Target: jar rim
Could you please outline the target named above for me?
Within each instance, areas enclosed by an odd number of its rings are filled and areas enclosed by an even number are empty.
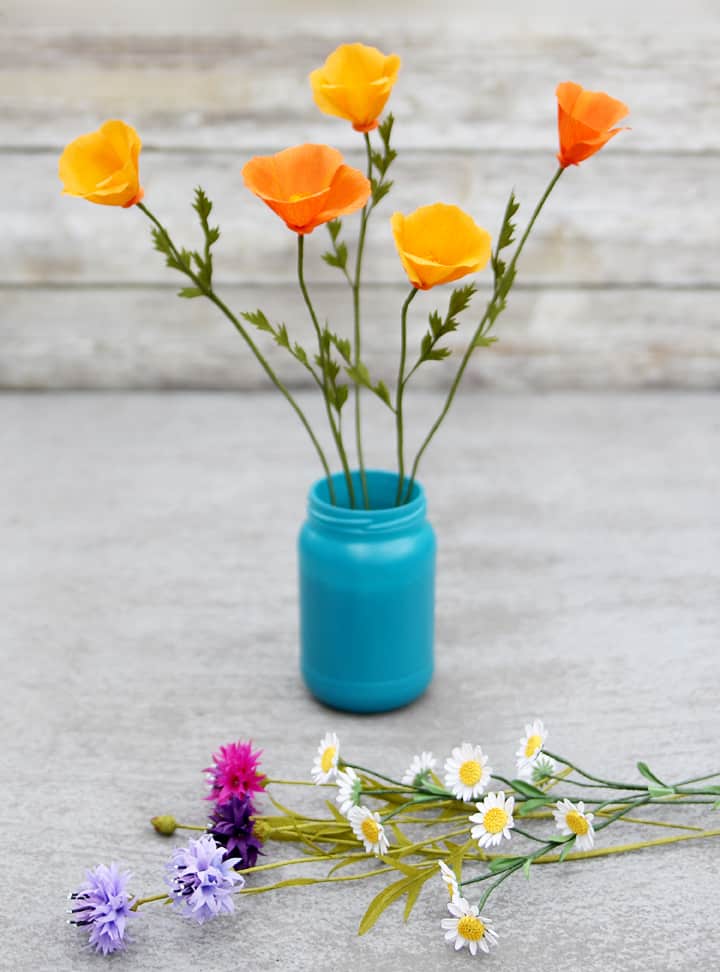
[[[343,472],[334,473],[331,477],[338,502],[336,506],[330,502],[327,478],[318,479],[310,488],[308,503],[310,512],[324,521],[342,527],[392,527],[424,515],[426,506],[425,495],[422,485],[415,480],[412,487],[411,497],[408,502],[399,506],[395,505],[398,477],[397,472],[380,469],[367,469],[365,473],[371,503],[373,495],[380,498],[380,505],[366,509],[362,506],[353,508],[348,505],[347,483]],[[356,500],[362,502],[362,490],[359,470],[352,470],[351,477]],[[410,483],[409,477],[404,477],[405,485]]]

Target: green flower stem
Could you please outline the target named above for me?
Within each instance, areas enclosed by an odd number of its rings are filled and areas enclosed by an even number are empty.
[[[266,778],[265,783],[268,784],[276,784],[302,786],[316,787],[320,786],[325,787],[335,788],[335,783],[322,783],[318,784],[313,781],[305,780],[297,780],[274,778]]]
[[[710,779],[714,779],[719,776],[720,776],[720,772],[697,777],[684,780],[676,784],[676,786],[684,786],[693,783],[698,782],[702,782]]]
[[[463,357],[446,399],[442,410],[423,442],[415,458],[412,468],[406,499],[409,497],[421,459],[424,453],[441,424],[450,408],[463,375],[474,348],[475,340],[484,333],[484,329],[497,302],[499,295],[499,281],[497,281],[491,297],[484,314],[476,329]],[[511,279],[521,253],[533,227],[543,207],[563,172],[563,167],[559,167],[542,195],[520,240],[512,258],[501,279]]]
[[[191,268],[186,268],[184,272],[212,303],[214,303],[232,324],[245,341],[268,376],[294,410],[307,432],[315,448],[328,480],[331,500],[335,502],[334,493],[329,466],[323,451],[304,413],[290,392],[271,367],[239,320],[211,288],[205,286]],[[184,265],[181,257],[167,230],[147,207],[142,203],[137,203],[136,207],[146,215],[167,240],[178,263]]]
[[[190,825],[186,824],[176,823],[175,826],[175,830],[179,829],[195,831],[202,831],[204,832],[208,830],[207,826],[194,825]]]
[[[478,903],[478,910],[481,912],[490,896],[499,886],[505,880],[511,875],[524,866],[524,861],[519,861],[518,863],[501,874],[496,882],[487,889]]]
[[[358,242],[354,277],[351,283],[353,298],[354,338],[353,359],[356,370],[361,362],[361,327],[360,296],[362,263],[367,225],[372,208],[372,196],[362,210]],[[355,383],[355,423],[356,445],[364,508],[369,509],[369,500],[363,454],[361,428],[361,384]],[[372,174],[372,166],[371,147],[368,133],[364,133],[367,161],[367,177],[370,181]]]
[[[158,894],[136,899],[129,909],[132,911],[137,911],[142,906],[149,903],[163,900],[170,901],[171,899],[169,894],[165,893],[160,893]]]
[[[358,874],[341,876],[334,876],[322,878],[306,878],[300,880],[303,885],[314,884],[337,883],[362,880],[393,871],[394,867],[389,867],[378,868]],[[257,887],[244,888],[237,893],[243,895],[259,894],[287,887],[297,886],[298,882],[297,879],[288,879],[274,884]]]
[[[398,461],[398,484],[395,505],[399,507],[402,497],[404,478],[403,414],[402,412],[407,344],[407,314],[410,304],[419,291],[412,286],[402,307],[401,318],[401,349],[397,383],[396,404],[397,453]]]
[[[401,782],[375,771],[353,763],[342,760],[342,764],[343,766],[352,768],[357,771],[363,773],[367,776],[378,778],[390,783],[397,787],[402,789],[405,785]]]
[[[347,458],[341,437],[333,417],[332,410],[328,395],[328,380],[325,362],[326,358],[320,326],[304,280],[304,234],[298,233],[298,247],[297,270],[299,285],[307,308],[314,326],[318,342],[318,349],[323,377],[323,397],[330,426],[344,471],[351,509],[355,507],[354,491]]]
[[[381,817],[381,822],[384,823],[400,813],[404,810],[416,805],[416,800],[411,800],[407,802],[398,806],[386,814]]]
[[[586,779],[591,780],[610,789],[629,790],[643,792],[647,792],[647,786],[633,784],[621,783],[614,781],[610,781],[588,773],[566,759],[554,753],[544,750],[545,754],[550,758],[570,768]]]

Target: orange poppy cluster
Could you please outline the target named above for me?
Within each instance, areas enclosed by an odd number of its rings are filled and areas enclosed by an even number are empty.
[[[307,234],[323,223],[359,210],[367,204],[372,189],[369,180],[358,170],[345,164],[341,153],[327,145],[305,144],[286,149],[274,155],[251,158],[242,171],[246,186],[275,212],[296,234]],[[412,285],[423,290],[458,279],[483,268],[491,257],[490,235],[458,207],[438,203],[421,207],[407,216],[397,212],[392,215],[393,238],[402,264]],[[103,205],[129,207],[141,201],[144,193],[139,181],[139,155],[142,143],[135,129],[120,120],[106,121],[98,131],[79,137],[68,145],[60,157],[59,170],[64,192]],[[375,128],[399,73],[400,59],[397,55],[385,55],[376,48],[357,43],[339,46],[309,78],[315,102],[322,112],[349,120],[357,131],[367,133]],[[627,106],[603,93],[589,91],[570,81],[557,86],[559,149],[557,157],[562,168],[578,164],[597,152],[622,129],[614,127],[628,112]]]

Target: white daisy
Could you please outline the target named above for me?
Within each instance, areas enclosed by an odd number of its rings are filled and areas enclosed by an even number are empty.
[[[404,784],[417,786],[423,784],[437,765],[437,761],[433,756],[431,752],[423,752],[414,756],[410,765],[403,776],[401,782]]]
[[[337,776],[338,792],[336,798],[336,802],[342,814],[347,816],[352,808],[358,805],[361,795],[362,782],[353,769],[349,767],[342,771],[338,771]]]
[[[455,874],[445,862],[440,860],[438,864],[441,872],[441,876],[443,883],[447,890],[450,900],[457,900],[460,896],[459,886],[457,878]]]
[[[490,926],[491,920],[479,914],[478,906],[470,906],[469,902],[462,897],[448,903],[448,910],[453,917],[441,919],[441,926],[445,933],[445,941],[454,943],[455,950],[461,950],[466,944],[471,954],[476,955],[479,948],[487,954],[492,947],[497,945],[497,934]]]
[[[460,800],[467,802],[472,801],[482,793],[490,780],[492,769],[486,766],[488,757],[484,755],[480,746],[473,746],[469,743],[464,742],[460,747],[453,748],[451,756],[446,759],[444,766],[445,772],[444,785]]]
[[[387,852],[389,845],[385,832],[378,813],[374,812],[363,806],[358,806],[351,808],[348,816],[353,832],[364,844],[366,851],[379,856]]]
[[[320,743],[311,773],[313,779],[316,784],[331,782],[336,777],[339,752],[339,742],[336,733],[326,733]]]
[[[579,851],[584,851],[592,849],[594,842],[594,828],[592,822],[594,814],[585,812],[583,800],[574,805],[568,798],[556,803],[553,813],[557,827],[563,835],[575,834],[575,845]]]
[[[531,724],[525,724],[525,734],[520,741],[520,748],[516,751],[517,763],[517,768],[520,778],[527,779],[531,778],[533,767],[542,750],[548,734],[541,720],[536,720]]]
[[[514,826],[513,814],[514,800],[512,796],[506,799],[503,792],[494,793],[490,792],[481,803],[477,804],[478,813],[470,816],[470,821],[476,824],[471,831],[471,837],[478,842],[480,848],[488,847],[500,844],[503,838],[510,839],[510,831]]]

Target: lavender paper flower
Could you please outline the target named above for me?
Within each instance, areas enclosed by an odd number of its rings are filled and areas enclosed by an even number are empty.
[[[117,863],[112,862],[109,868],[102,864],[87,872],[86,880],[70,897],[72,903],[70,923],[89,930],[89,945],[106,956],[113,952],[123,950],[126,945],[124,938],[126,930],[127,919],[134,913],[130,910],[131,900],[125,888],[131,877],[130,873],[119,871]]]
[[[166,879],[175,908],[185,917],[191,918],[200,924],[223,913],[234,912],[233,891],[245,884],[244,878],[233,870],[238,859],[227,857],[225,848],[219,845],[209,833],[196,840],[190,840],[188,846],[176,849],[167,865]]]
[[[253,816],[255,809],[249,797],[232,795],[229,800],[216,806],[211,816],[211,824],[207,828],[217,843],[225,847],[228,856],[235,855],[238,859],[237,868],[253,867],[256,863],[262,841],[255,835]]]

